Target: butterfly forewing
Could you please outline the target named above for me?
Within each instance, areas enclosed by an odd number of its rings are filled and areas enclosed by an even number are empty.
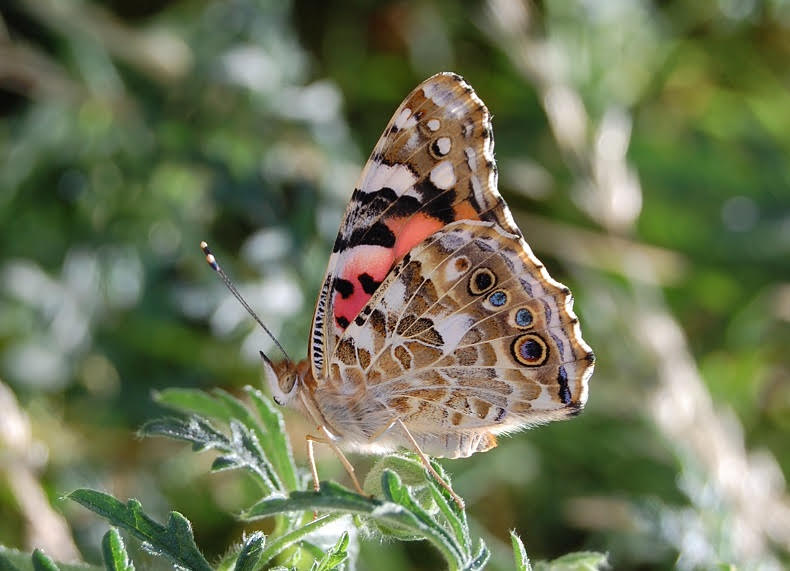
[[[496,187],[497,177],[493,154],[493,136],[488,111],[469,85],[458,74],[442,73],[428,79],[415,89],[398,108],[378,142],[362,173],[349,203],[330,258],[326,276],[317,302],[312,331],[310,352],[314,377],[319,381],[326,375],[324,356],[332,351],[342,334],[395,264],[409,251],[427,237],[452,222],[465,219],[493,221],[512,234],[520,234]]]

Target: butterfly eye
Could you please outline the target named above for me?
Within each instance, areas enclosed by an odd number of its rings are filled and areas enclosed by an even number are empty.
[[[515,339],[511,348],[514,358],[520,363],[526,366],[538,366],[543,364],[546,360],[548,356],[548,347],[541,337],[535,334],[525,334]]]
[[[516,326],[522,328],[527,328],[533,325],[533,316],[531,311],[527,308],[522,307],[522,308],[517,309],[513,315],[513,320]]]
[[[478,268],[471,276],[469,284],[469,292],[473,295],[480,295],[493,288],[496,283],[496,276],[489,268]]]

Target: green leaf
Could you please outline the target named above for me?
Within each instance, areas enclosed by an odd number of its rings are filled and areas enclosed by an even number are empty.
[[[333,571],[339,569],[343,563],[347,560],[348,556],[347,550],[349,543],[349,537],[348,532],[343,532],[337,543],[326,552],[322,559],[313,563],[310,571]]]
[[[382,475],[382,488],[387,498],[407,509],[410,514],[422,524],[420,528],[431,535],[435,544],[442,550],[449,550],[452,554],[452,558],[460,563],[468,560],[470,555],[466,549],[467,546],[454,541],[452,536],[418,503],[410,493],[408,487],[403,485],[397,473],[390,471],[385,471]],[[464,568],[463,562],[460,566]]]
[[[34,567],[31,553],[13,549],[0,545],[0,571],[32,571]],[[103,567],[81,563],[75,564],[58,562],[58,568],[62,571],[101,571],[105,568]]]
[[[517,571],[532,571],[532,567],[529,560],[528,556],[522,541],[515,531],[511,529],[510,534],[511,540]]]
[[[256,442],[259,449],[262,449],[262,454],[266,459],[266,465],[268,466],[269,478],[276,484],[276,490],[284,490],[284,487],[277,472],[271,464],[269,458],[274,457],[274,443],[270,439],[270,435],[261,425],[259,421],[244,404],[244,403],[227,392],[220,389],[214,389],[213,392],[216,397],[221,400],[233,417],[229,424],[238,423],[243,425],[248,433],[254,436]]]
[[[384,502],[354,493],[333,482],[323,481],[320,485],[320,491],[293,491],[288,496],[280,495],[275,495],[260,501],[240,514],[241,519],[250,521],[281,513],[296,512],[327,511],[340,511],[351,513],[367,514],[384,505]]]
[[[102,551],[105,568],[109,571],[133,571],[135,568],[128,556],[122,539],[118,531],[113,528],[105,534],[102,540]]]
[[[597,571],[608,568],[607,555],[596,552],[577,552],[564,555],[549,562],[537,562],[534,567],[535,571]]]
[[[40,549],[35,549],[32,554],[33,569],[36,571],[59,571],[58,565]]]
[[[140,503],[132,498],[125,504],[107,494],[90,489],[79,489],[66,496],[108,520],[111,524],[126,530],[145,543],[144,546],[153,552],[167,557],[180,566],[199,571],[210,571],[211,567],[196,546],[189,521],[177,512],[171,512],[166,526],[161,525],[145,514]]]
[[[412,495],[422,507],[433,516],[438,510],[431,488],[429,484],[432,480],[421,461],[415,454],[399,453],[385,456],[376,462],[373,467],[369,470],[364,483],[364,490],[376,497],[386,496],[382,484],[384,471],[391,471],[397,473],[402,483],[408,487]],[[412,541],[424,539],[421,533],[416,534],[411,530],[390,526],[378,520],[371,520],[372,525],[383,535],[393,537],[402,541]]]
[[[325,515],[314,520],[301,527],[286,534],[271,542],[262,553],[260,559],[260,565],[265,565],[276,557],[285,550],[295,544],[305,539],[308,535],[329,524],[345,516],[343,513],[334,513]]]
[[[410,453],[400,453],[386,456],[377,462],[370,470],[365,480],[364,489],[376,495],[385,495],[382,486],[382,474],[388,470],[397,473],[402,483],[407,488],[410,495],[428,515],[432,519],[447,529],[454,537],[454,541],[468,557],[473,551],[465,512],[460,509],[444,488],[439,486],[416,454]],[[411,540],[422,539],[420,535],[408,534],[401,530],[387,527],[377,523],[376,525],[383,534],[390,535],[402,540]],[[449,485],[450,479],[439,463],[432,462],[433,467]],[[376,477],[378,482],[373,481]]]
[[[170,388],[154,393],[154,400],[160,404],[187,414],[195,414],[218,419],[226,423],[230,422],[232,415],[223,402],[203,391],[197,389],[175,388]]]
[[[261,449],[257,437],[242,423],[232,419],[230,423],[231,438],[214,428],[206,419],[194,416],[186,420],[171,417],[148,422],[138,431],[145,436],[163,436],[191,442],[196,451],[216,449],[225,454],[215,465],[216,469],[220,470],[236,468],[244,468],[254,475],[267,494],[281,489],[281,485],[275,480],[273,468]]]
[[[323,482],[319,492],[308,492],[294,489],[287,496],[284,485],[298,487],[297,472],[280,413],[260,391],[246,387],[252,403],[251,408],[226,391],[215,390],[210,397],[193,391],[165,392],[162,399],[175,406],[209,411],[216,416],[227,413],[230,437],[217,430],[208,419],[194,416],[186,420],[164,419],[148,423],[141,430],[142,434],[167,436],[191,442],[196,450],[215,449],[222,453],[212,464],[212,470],[245,468],[253,472],[268,493],[267,497],[243,512],[241,518],[251,520],[272,516],[278,517],[260,566],[296,541],[306,544],[305,537],[313,524],[299,525],[304,513],[330,512],[337,516],[350,513],[364,518],[384,535],[404,540],[428,540],[441,551],[451,569],[481,569],[489,559],[489,552],[483,541],[473,550],[465,512],[458,507],[447,492],[438,486],[417,457],[410,454],[391,455],[376,464],[366,480],[366,489],[374,488],[385,501],[359,495],[333,483]],[[434,469],[449,483],[449,479],[438,463],[433,463]],[[316,560],[323,561],[325,553],[319,552]]]
[[[6,555],[8,554],[0,550],[0,571],[18,571],[21,569],[12,562],[11,558]],[[0,549],[5,549],[1,545]]]
[[[147,422],[138,431],[141,436],[163,436],[192,443],[194,451],[199,451],[214,448],[225,449],[228,445],[228,440],[226,436],[212,426],[209,422],[202,418],[193,416],[186,420],[173,417],[168,417]]]
[[[490,557],[490,552],[482,539],[479,543],[478,551],[474,558],[464,567],[465,570],[472,571],[476,571],[484,569]]]
[[[456,543],[463,546],[466,553],[471,553],[471,541],[466,516],[464,511],[459,509],[455,501],[446,494],[446,490],[442,489],[432,481],[430,481],[428,487],[431,493],[432,498],[442,514],[447,525],[454,534]],[[445,481],[449,484],[450,480],[446,478],[446,475],[439,472]]]
[[[356,514],[368,517],[378,523],[430,541],[440,551],[447,561],[450,569],[473,569],[478,555],[487,560],[487,550],[482,544],[477,556],[472,557],[464,546],[456,542],[453,535],[443,528],[442,524],[420,507],[394,472],[386,471],[382,475],[382,485],[385,495],[389,501],[374,499],[354,493],[333,482],[321,482],[320,491],[298,491],[290,493],[287,497],[280,496],[268,498],[259,502],[241,514],[242,519],[251,520],[286,512],[323,511]]]
[[[264,548],[266,537],[262,532],[258,531],[247,537],[239,554],[234,567],[234,571],[253,571],[259,568],[259,564]]]
[[[299,486],[296,467],[294,462],[292,449],[288,439],[283,417],[272,401],[259,390],[248,386],[244,389],[250,397],[266,432],[267,437],[261,440],[265,453],[275,467],[280,476],[283,483],[287,490],[298,490]]]
[[[261,448],[260,442],[255,433],[239,421],[235,420],[230,421],[231,437],[231,446],[229,450],[232,454],[230,458],[235,458],[240,468],[246,468],[258,474],[268,491],[284,490],[276,474],[272,465]]]

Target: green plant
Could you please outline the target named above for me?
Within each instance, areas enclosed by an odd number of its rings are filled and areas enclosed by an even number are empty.
[[[250,474],[260,487],[261,499],[241,512],[238,517],[247,522],[273,517],[274,529],[268,536],[258,531],[246,537],[217,564],[209,563],[197,547],[188,518],[173,511],[164,525],[151,518],[136,499],[123,502],[103,492],[81,488],[65,496],[106,519],[112,525],[140,541],[148,552],[167,558],[176,567],[200,571],[223,570],[252,570],[276,567],[326,571],[345,568],[349,557],[350,536],[357,530],[398,540],[426,540],[439,550],[450,570],[484,569],[490,554],[483,540],[472,540],[465,512],[458,507],[446,491],[432,481],[418,459],[410,453],[385,457],[372,469],[364,487],[376,497],[363,496],[330,481],[321,482],[319,491],[307,491],[308,481],[297,469],[285,431],[283,417],[271,401],[258,390],[247,386],[247,404],[223,390],[170,389],[155,395],[159,403],[186,415],[150,421],[140,429],[143,436],[162,436],[190,442],[195,452],[212,449],[219,453],[212,465],[212,471],[241,469]],[[105,570],[134,570],[118,530],[111,529],[101,543]],[[37,550],[31,557],[15,552],[0,552],[0,569],[40,569],[65,569]],[[538,563],[533,569],[576,570],[596,569],[605,563],[605,556],[595,553],[576,553],[548,563]],[[315,533],[332,523],[346,527],[332,545],[321,545],[314,540]],[[517,570],[532,569],[520,538],[511,531]],[[440,465],[434,464],[435,469],[449,481]]]

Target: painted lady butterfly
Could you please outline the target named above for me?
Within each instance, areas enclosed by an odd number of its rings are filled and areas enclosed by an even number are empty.
[[[528,246],[498,190],[491,121],[487,109],[469,85],[458,75],[442,72],[419,85],[397,109],[366,164],[341,224],[315,308],[308,359],[296,364],[288,360],[274,365],[264,356],[266,375],[278,404],[296,403],[318,426],[326,441],[337,452],[359,490],[359,484],[337,445],[367,453],[383,453],[403,446],[417,451],[427,467],[462,506],[461,501],[433,470],[423,454],[449,458],[464,457],[496,447],[496,435],[576,415],[585,404],[595,356],[582,338],[569,289],[553,280]],[[307,443],[316,480],[312,451],[312,437]]]

